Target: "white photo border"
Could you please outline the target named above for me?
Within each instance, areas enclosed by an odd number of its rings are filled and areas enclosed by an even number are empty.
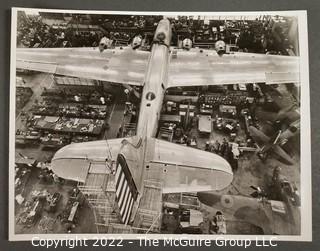
[[[312,241],[312,189],[311,185],[312,181],[311,164],[311,137],[310,114],[310,99],[309,76],[308,43],[308,35],[307,14],[307,10],[285,11],[260,11],[238,12],[164,12],[128,11],[76,10],[58,9],[24,8],[12,7],[11,24],[11,47],[10,82],[9,147],[9,221],[9,241],[30,241],[34,236],[50,239],[83,238],[92,239],[109,236],[115,238],[138,240],[138,237],[146,237],[149,239],[160,239],[168,238],[179,239],[183,238],[192,239],[206,239],[215,240],[222,235],[194,235],[142,234],[18,234],[14,233],[15,223],[14,205],[15,207],[14,188],[15,145],[15,138],[16,74],[16,54],[17,12],[35,10],[40,12],[63,13],[93,14],[148,15],[183,15],[220,16],[233,16],[266,15],[271,15],[294,16],[298,17],[298,32],[299,38],[301,91],[300,110],[301,121],[300,148],[301,155],[300,162],[301,194],[301,228],[300,235],[223,235],[225,239],[248,240],[259,240],[277,238],[277,241]]]

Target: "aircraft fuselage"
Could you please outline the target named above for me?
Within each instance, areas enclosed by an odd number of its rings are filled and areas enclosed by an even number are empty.
[[[164,19],[159,22],[154,38],[154,42],[152,47],[144,80],[144,86],[142,96],[139,116],[137,128],[137,137],[155,137],[157,132],[164,95],[166,89],[168,76],[169,51],[171,36],[171,28],[169,20]]]

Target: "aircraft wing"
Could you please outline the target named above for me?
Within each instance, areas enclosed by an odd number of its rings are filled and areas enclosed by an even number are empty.
[[[242,230],[247,228],[250,232],[246,234],[254,234],[250,231],[262,231],[263,234],[268,235],[278,234],[285,235],[289,233],[293,235],[299,234],[300,229],[298,226],[299,224],[296,218],[289,213],[288,207],[284,202],[271,200],[264,200],[238,195],[232,195],[226,194],[222,195],[212,191],[210,192],[203,192],[197,193],[198,198],[202,204],[201,206],[203,210],[207,212],[210,216],[214,216],[218,210],[225,216],[227,222],[237,222],[238,226],[243,226]],[[234,231],[227,234],[237,234]]]
[[[294,162],[293,158],[288,154],[278,145],[274,145],[272,149],[273,149],[273,153],[274,153],[280,157],[282,161],[283,161],[287,164],[292,165]]]
[[[230,164],[225,159],[218,155],[197,149],[157,139],[153,139],[148,142],[146,161],[149,167],[145,174],[145,180],[154,179],[155,177],[161,181],[162,185],[163,193],[197,192],[202,191],[219,190],[223,189],[231,183],[233,178],[233,173]]]
[[[194,49],[189,51],[177,50],[177,54],[172,54],[169,68],[168,87],[193,86],[230,84],[251,83],[262,83],[273,84],[299,82],[299,57],[290,56],[272,55],[248,53],[241,53],[225,54],[220,56],[213,50],[204,50]]]
[[[45,72],[50,73],[74,77],[92,79],[111,82],[118,83],[142,86],[149,56],[149,52],[145,51],[134,50],[128,47],[122,49],[118,48],[110,50],[106,50],[100,53],[98,48],[89,47],[85,48],[18,48],[16,51],[16,64],[17,68],[21,69]]]
[[[249,126],[248,130],[250,135],[258,146],[261,147],[265,145],[270,141],[270,137],[269,137],[266,135],[261,131],[255,127],[253,126]]]

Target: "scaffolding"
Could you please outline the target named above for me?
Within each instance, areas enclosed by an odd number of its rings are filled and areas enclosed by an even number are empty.
[[[101,161],[96,161],[92,163],[91,161],[85,183],[78,183],[78,188],[82,194],[83,194],[91,208],[94,216],[97,233],[159,233],[161,229],[162,211],[162,182],[160,182],[158,172],[152,174],[157,174],[156,179],[151,179],[148,175],[144,183],[143,189],[135,211],[132,217],[133,222],[132,225],[122,224],[118,205],[116,201],[115,173],[112,166],[114,163],[110,163],[110,167],[107,162]]]
[[[162,183],[157,181],[151,180],[144,180],[144,186],[143,193],[140,200],[139,207],[135,216],[133,225],[133,229],[139,233],[159,233],[161,229],[162,211]]]
[[[78,188],[85,197],[88,203],[92,209],[94,216],[97,233],[105,233],[110,232],[108,228],[110,224],[115,224],[120,223],[120,219],[117,210],[117,206],[115,202],[115,192],[114,175],[112,171],[112,167],[107,165],[108,163],[100,161],[102,162],[91,162],[90,165],[89,171],[87,175],[85,183],[79,183]]]

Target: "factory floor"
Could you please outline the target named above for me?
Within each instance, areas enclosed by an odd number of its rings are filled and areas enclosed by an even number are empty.
[[[282,175],[286,176],[289,181],[295,183],[300,192],[300,160],[298,139],[295,140],[298,141],[294,143],[292,149],[296,161],[294,165],[290,166],[285,165],[273,158],[268,158],[265,164],[258,158],[256,154],[251,152],[245,153],[240,157],[238,164],[238,169],[234,171],[234,179],[231,185],[222,191],[217,193],[249,196],[254,191],[250,186],[260,187],[266,189],[271,179],[274,167],[280,166]],[[24,195],[28,196],[32,190],[39,190],[46,189],[50,192],[58,192],[62,194],[62,200],[58,208],[57,212],[62,210],[68,198],[68,192],[75,184],[67,184],[60,186],[53,184],[40,184],[38,178],[39,170],[35,169],[31,175],[25,187]],[[123,120],[125,105],[125,100],[121,94],[109,108],[109,118],[107,119],[110,127],[101,138],[109,139],[115,138]],[[39,97],[44,87],[48,88],[53,84],[50,75],[44,74],[34,74],[26,77],[26,86],[30,86],[33,91],[33,95],[23,110],[29,110],[33,102]],[[73,232],[81,233],[95,233],[94,219],[92,211],[86,204],[80,210],[79,223]],[[44,150],[39,145],[16,149],[16,155],[20,153],[27,157],[36,159],[42,162],[46,161],[53,156],[55,150]],[[191,135],[196,137],[199,149],[205,149],[206,141],[213,141],[217,140],[222,142],[223,138],[228,139],[228,135],[214,129],[211,134],[206,136],[199,135],[196,125],[190,131]],[[256,114],[262,125],[267,125],[266,114],[268,114],[268,119],[275,118],[276,113],[267,112],[262,109],[257,109]],[[40,233],[36,223],[32,228],[26,229],[22,226],[16,225],[16,233]],[[248,231],[248,225],[242,224],[231,224],[229,227],[233,233],[239,233]],[[238,134],[238,140],[243,141],[245,137],[244,129],[244,125],[240,124],[240,130]],[[23,123],[19,114],[16,118],[16,129],[23,129]],[[56,229],[52,232],[57,233],[62,233],[66,231],[61,224],[57,224]],[[20,211],[20,206],[16,204],[16,216]],[[301,217],[297,213],[294,217]]]
[[[299,134],[293,138],[290,139],[290,143],[286,150],[288,151],[295,161],[293,165],[286,165],[271,156],[264,162],[259,159],[256,153],[252,152],[243,153],[238,160],[238,169],[234,171],[234,178],[230,186],[221,191],[215,193],[223,195],[223,194],[238,195],[249,197],[254,191],[251,186],[262,188],[267,194],[272,194],[271,190],[269,191],[274,168],[279,166],[281,169],[281,175],[298,188],[300,192],[300,151]],[[289,217],[284,219],[284,224],[278,224],[277,228],[284,232],[284,233],[299,234],[300,224],[300,208],[287,203]],[[246,222],[237,222],[227,219],[227,227],[228,233],[235,234],[257,234],[262,230]],[[256,111],[256,116],[263,131],[268,131],[270,122],[275,120],[278,113],[267,111],[259,107]],[[201,137],[197,137],[199,147],[203,149],[206,142],[218,139],[221,142],[224,137],[228,140],[228,136],[214,129],[211,134],[205,138]],[[288,104],[288,100],[284,100],[276,93],[272,93],[273,99],[277,99],[279,106],[286,105]],[[242,141],[245,139],[244,124],[240,123],[240,130],[236,139]],[[207,214],[208,214],[208,218],[213,217],[217,210],[209,207],[204,207]],[[193,135],[197,135],[196,130],[193,130]],[[205,223],[208,227],[208,219]]]
[[[19,224],[19,217],[25,208],[17,203],[15,203],[15,213],[16,217],[15,234],[28,234],[33,233],[37,234],[50,233],[66,233],[68,225],[60,221],[57,216],[64,210],[70,197],[69,191],[76,187],[76,184],[73,182],[67,182],[63,185],[52,182],[45,182],[41,181],[38,177],[40,173],[40,169],[33,169],[26,184],[23,192],[23,196],[27,202],[32,199],[32,192],[39,191],[46,191],[52,194],[56,192],[60,193],[62,196],[58,204],[55,212],[48,212],[43,209],[39,218],[30,226],[26,226],[22,224]],[[95,233],[96,229],[94,224],[94,217],[91,209],[88,204],[83,204],[78,211],[76,224],[72,227],[72,233]],[[48,229],[44,231],[44,230],[40,228],[40,221],[45,217],[52,218],[54,222],[51,229],[48,225]]]
[[[275,197],[279,196],[278,194],[274,195],[272,188],[272,180],[273,172],[275,167],[280,167],[282,177],[284,177],[300,191],[300,149],[299,134],[290,139],[290,143],[286,144],[284,148],[294,159],[294,165],[287,165],[281,162],[272,156],[268,157],[263,163],[255,152],[243,152],[239,157],[237,170],[234,170],[234,178],[231,184],[223,190],[214,192],[217,194],[223,195],[227,194],[244,196],[246,198],[252,198],[251,194],[256,191],[250,186],[262,188],[265,193]],[[285,202],[287,215],[283,216],[279,216],[278,220],[275,215],[271,223],[265,223],[267,229],[269,227],[280,231],[277,233],[292,234],[300,234],[300,208],[289,203]],[[227,228],[227,232],[231,234],[260,234],[263,230],[259,227],[242,220],[237,219],[226,213]],[[204,150],[207,142],[214,143],[217,139],[220,143],[225,139],[229,142],[229,135],[221,131],[215,129],[208,135],[199,134],[196,124],[192,128],[188,133],[189,138],[196,137],[198,148]],[[258,107],[256,110],[256,117],[259,122],[260,129],[270,136],[275,132],[270,128],[271,121],[275,121],[278,114],[277,112],[268,110]],[[269,92],[271,97],[280,108],[286,107],[290,104],[295,103],[291,96],[287,94],[285,88],[280,87],[278,92]],[[205,216],[202,231],[208,233],[209,222],[218,210],[203,205],[202,209]],[[246,142],[246,134],[244,130],[245,126],[243,122],[239,120],[240,126],[235,141]],[[177,224],[176,219],[172,219],[172,229],[177,229]],[[250,205],[248,204],[246,210],[241,213],[244,215],[250,213]],[[266,206],[267,212],[272,212],[270,207]],[[257,217],[255,222],[260,222],[259,217]],[[166,218],[166,221],[170,220]]]
[[[56,217],[66,206],[69,196],[68,192],[72,189],[76,187],[77,184],[70,182],[61,185],[51,182],[44,183],[39,180],[40,168],[32,168],[30,175],[26,182],[21,196],[27,201],[31,199],[31,191],[41,191],[45,190],[52,194],[56,192],[61,194],[62,198],[57,207],[56,213],[49,213],[43,210],[40,217],[30,228],[18,223],[19,216],[22,212],[24,208],[17,203],[15,203],[15,213],[16,219],[15,230],[15,234],[45,233],[67,233],[66,225],[61,223]],[[25,82],[24,86],[29,87],[33,90],[33,94],[30,99],[24,107],[23,110],[27,115],[35,100],[39,100],[41,94],[44,88],[50,88],[54,85],[52,76],[50,74],[38,73],[37,74],[23,75]],[[109,115],[106,122],[111,126],[101,136],[101,139],[107,139],[116,138],[120,125],[121,125],[125,109],[125,98],[121,96],[122,97],[115,97],[115,102],[108,106]],[[50,161],[57,149],[44,148],[39,144],[33,144],[35,145],[17,146],[15,152],[16,157],[23,156],[28,158],[37,160],[37,162],[45,162]],[[93,213],[89,205],[85,204],[80,209],[77,218],[80,219],[72,230],[73,233],[96,233],[96,227]],[[44,232],[38,228],[40,221],[44,217],[55,218],[54,229]],[[23,117],[20,112],[16,117],[16,129],[25,130],[25,122]]]

